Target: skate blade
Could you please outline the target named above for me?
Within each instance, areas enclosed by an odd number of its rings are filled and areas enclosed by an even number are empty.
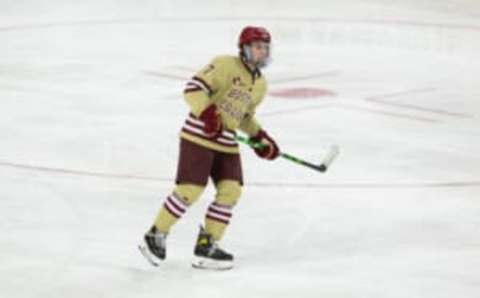
[[[233,268],[233,261],[221,261],[213,260],[208,258],[195,256],[192,262],[192,267],[197,269],[214,270],[229,270]]]
[[[156,256],[151,253],[150,252],[146,246],[141,244],[137,246],[139,247],[138,248],[141,253],[149,263],[156,267],[158,267],[160,263],[161,259],[160,261]]]

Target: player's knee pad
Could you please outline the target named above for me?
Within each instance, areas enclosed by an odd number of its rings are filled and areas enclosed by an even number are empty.
[[[238,181],[232,180],[222,180],[217,183],[216,187],[217,191],[215,202],[221,205],[230,206],[232,207],[236,205],[241,195],[242,189],[241,185]]]
[[[178,195],[180,198],[184,200],[187,205],[190,205],[194,203],[200,196],[203,192],[205,188],[205,186],[192,184],[178,184],[174,190],[174,193]]]

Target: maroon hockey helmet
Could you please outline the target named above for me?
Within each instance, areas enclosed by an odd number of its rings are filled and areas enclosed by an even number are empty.
[[[262,41],[268,43],[272,42],[271,41],[271,36],[269,32],[265,28],[261,27],[248,26],[244,28],[243,29],[239,37],[238,45],[241,50],[244,45],[248,45],[256,41]]]

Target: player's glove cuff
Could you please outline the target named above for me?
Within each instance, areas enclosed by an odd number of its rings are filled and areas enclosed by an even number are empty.
[[[261,148],[254,148],[255,153],[261,158],[269,160],[273,160],[277,158],[279,156],[280,152],[279,148],[275,141],[264,130],[260,130],[255,136],[251,138],[252,141],[261,143],[267,145]]]

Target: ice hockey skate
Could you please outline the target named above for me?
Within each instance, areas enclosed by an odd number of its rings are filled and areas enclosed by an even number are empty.
[[[138,247],[143,256],[149,261],[152,265],[157,266],[166,258],[166,239],[167,235],[158,231],[153,225],[152,228],[143,236],[143,241]]]
[[[233,255],[221,249],[210,234],[206,233],[202,226],[200,230],[194,251],[194,258],[192,264],[193,267],[199,269],[222,270],[228,270],[233,268]]]

